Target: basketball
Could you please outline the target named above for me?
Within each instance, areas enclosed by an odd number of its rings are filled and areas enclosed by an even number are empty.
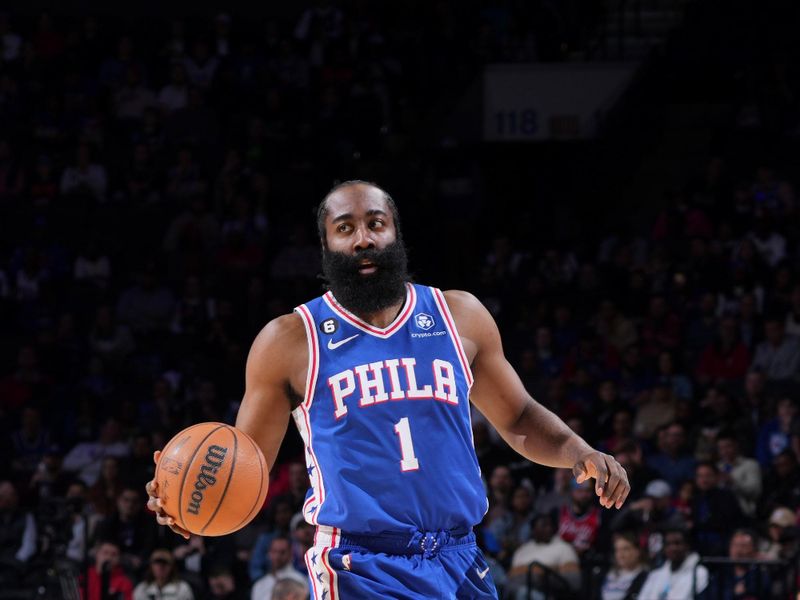
[[[177,525],[195,534],[206,536],[219,536],[229,534],[243,527],[253,519],[264,503],[268,488],[268,471],[266,461],[261,451],[251,437],[236,428],[222,423],[206,422],[188,427],[173,437],[163,449],[158,461],[155,476],[158,487],[158,495],[167,514],[173,517]]]

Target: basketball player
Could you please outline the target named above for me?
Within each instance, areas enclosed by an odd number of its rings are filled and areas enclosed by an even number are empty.
[[[235,425],[258,442],[271,468],[292,417],[303,439],[311,486],[302,509],[305,519],[316,526],[314,545],[305,556],[315,600],[379,598],[497,598],[489,567],[475,543],[472,527],[480,522],[488,506],[472,441],[469,400],[486,416],[511,447],[530,460],[550,466],[571,468],[579,483],[594,478],[594,490],[604,508],[621,507],[630,489],[624,469],[610,456],[594,450],[555,415],[531,398],[504,355],[498,330],[490,314],[475,297],[463,291],[446,291],[410,283],[397,209],[387,192],[372,184],[351,180],[332,189],[317,211],[323,266],[329,292],[268,323],[253,342],[246,365],[246,390]],[[157,521],[187,536],[161,508],[153,482],[149,483],[150,507],[158,513]]]

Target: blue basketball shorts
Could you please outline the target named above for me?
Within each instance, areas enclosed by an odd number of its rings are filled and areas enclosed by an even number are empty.
[[[413,535],[399,534],[384,534],[373,536],[349,535],[329,526],[318,526],[313,547],[305,555],[310,581],[311,597],[315,600],[355,600],[374,599],[408,600],[497,599],[497,592],[486,561],[476,543],[473,532],[419,532]]]

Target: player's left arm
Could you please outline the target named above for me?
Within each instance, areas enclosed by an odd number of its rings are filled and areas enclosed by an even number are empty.
[[[535,400],[527,393],[521,380],[504,355],[500,335],[494,319],[482,304],[471,294],[460,291],[447,291],[445,296],[471,364],[475,380],[471,392],[471,400],[493,425],[511,447],[529,460],[552,467],[571,468],[579,483],[589,478],[596,479],[595,489],[601,504],[607,508],[622,506],[631,489],[625,469],[611,456],[595,450],[565,424],[561,418]]]

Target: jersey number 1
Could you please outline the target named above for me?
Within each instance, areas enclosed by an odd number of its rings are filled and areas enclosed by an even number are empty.
[[[402,457],[400,462],[401,472],[410,471],[419,469],[419,462],[414,453],[413,443],[411,435],[408,417],[403,417],[394,427],[395,433],[399,436],[400,448]]]

